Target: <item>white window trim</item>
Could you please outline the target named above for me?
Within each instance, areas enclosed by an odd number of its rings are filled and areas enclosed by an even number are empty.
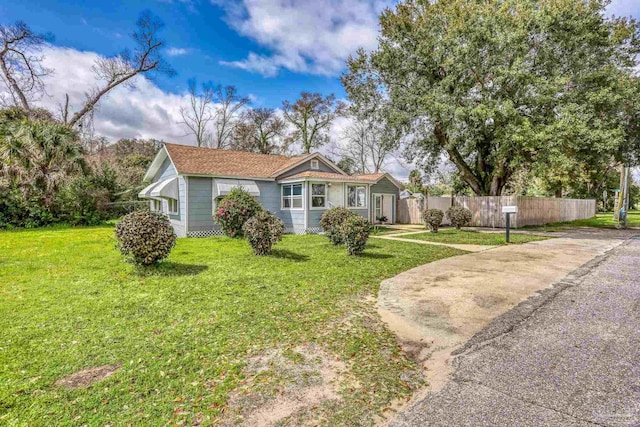
[[[168,214],[173,215],[177,215],[179,212],[179,200],[177,199],[169,199],[168,197],[167,202],[167,210]],[[175,201],[175,205],[176,209],[174,210],[171,209],[171,201]]]
[[[367,209],[368,211],[369,205],[369,187],[367,184],[353,183],[345,183],[345,206],[349,209],[358,210],[362,210]],[[365,190],[365,205],[360,207],[360,206],[355,207],[349,206],[349,187],[363,187]]]
[[[319,170],[320,168],[319,160],[315,159],[312,159],[310,162],[310,169],[313,170]]]
[[[328,192],[329,188],[326,182],[310,182],[309,189],[309,197],[308,201],[310,210],[328,210]],[[320,207],[314,207],[312,201],[314,195],[312,185],[324,185],[325,189],[324,196],[314,196],[316,197],[324,197],[324,206]]]
[[[281,210],[292,211],[305,211],[305,186],[303,182],[299,183],[281,184]],[[300,197],[302,202],[300,208],[288,207],[284,207],[284,190],[285,186],[292,186],[292,196],[285,196],[287,197],[291,197],[292,203],[293,206],[293,197]],[[293,196],[293,186],[297,186],[295,185],[300,185],[302,190],[301,196]]]

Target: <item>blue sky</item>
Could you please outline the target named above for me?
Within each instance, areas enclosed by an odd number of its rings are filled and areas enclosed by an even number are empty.
[[[0,4],[0,15],[5,23],[20,19],[25,20],[35,30],[41,32],[50,31],[55,37],[55,45],[69,47],[82,51],[92,51],[104,55],[115,55],[130,43],[129,35],[140,12],[148,9],[166,24],[161,36],[174,56],[167,55],[169,61],[178,73],[174,78],[160,77],[155,81],[162,90],[178,93],[185,90],[187,79],[194,77],[201,81],[211,80],[216,83],[236,85],[241,93],[254,95],[258,104],[277,108],[284,99],[294,99],[303,90],[345,96],[338,77],[340,70],[291,70],[285,67],[279,68],[275,76],[222,64],[224,62],[242,61],[251,53],[268,56],[280,47],[270,42],[261,43],[256,39],[262,37],[259,29],[253,32],[239,30],[230,22],[229,9],[223,2],[137,1],[70,0],[57,2],[38,0],[25,0]],[[305,29],[306,34],[314,31]],[[278,2],[274,2],[276,12]]]

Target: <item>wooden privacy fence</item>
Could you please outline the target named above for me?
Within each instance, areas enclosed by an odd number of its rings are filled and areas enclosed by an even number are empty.
[[[514,196],[457,196],[453,198],[447,197],[428,197],[426,202],[416,199],[408,199],[400,200],[398,204],[398,222],[410,224],[422,224],[421,212],[427,208],[435,208],[446,211],[450,205],[463,206],[472,212],[471,226],[499,228],[505,227],[505,217],[501,210],[503,206],[514,205],[518,207],[518,213],[511,216],[511,223],[514,228],[530,225],[542,225],[550,223],[592,218],[596,213],[596,199],[569,199]]]
[[[426,204],[424,199],[414,198],[408,198],[404,199],[398,199],[397,204],[397,222],[403,224],[422,224],[422,213],[426,208]]]
[[[444,213],[452,204],[452,198],[448,197],[439,197],[429,196],[425,199],[417,198],[398,199],[397,222],[403,224],[423,224],[422,213],[428,208],[433,208],[442,210]],[[449,219],[445,216],[443,220],[443,225],[449,225],[450,223]]]

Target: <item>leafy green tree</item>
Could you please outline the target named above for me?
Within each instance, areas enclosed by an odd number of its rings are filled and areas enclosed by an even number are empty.
[[[356,171],[356,163],[352,158],[348,157],[341,157],[339,161],[336,164],[339,168],[349,175],[353,175]]]
[[[414,193],[420,193],[424,191],[422,171],[415,169],[410,172],[408,177],[409,181],[408,190]]]
[[[478,195],[499,195],[517,171],[537,165],[539,176],[550,164],[554,173],[561,174],[575,167],[576,163],[601,166],[603,158],[624,161],[632,147],[637,147],[634,118],[638,117],[637,82],[632,76],[639,50],[639,25],[633,20],[606,16],[606,1],[576,0],[483,0],[470,2],[466,0],[429,1],[423,0],[404,0],[392,9],[387,9],[380,17],[381,32],[377,49],[369,53],[362,51],[349,60],[349,71],[342,79],[351,100],[359,102],[381,94],[390,101],[389,120],[402,126],[407,141],[407,156],[426,168],[444,153],[457,168],[461,179]]]

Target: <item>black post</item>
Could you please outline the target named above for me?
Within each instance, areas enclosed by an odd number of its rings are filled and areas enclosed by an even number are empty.
[[[506,213],[506,242],[509,243],[510,241],[510,213]]]

